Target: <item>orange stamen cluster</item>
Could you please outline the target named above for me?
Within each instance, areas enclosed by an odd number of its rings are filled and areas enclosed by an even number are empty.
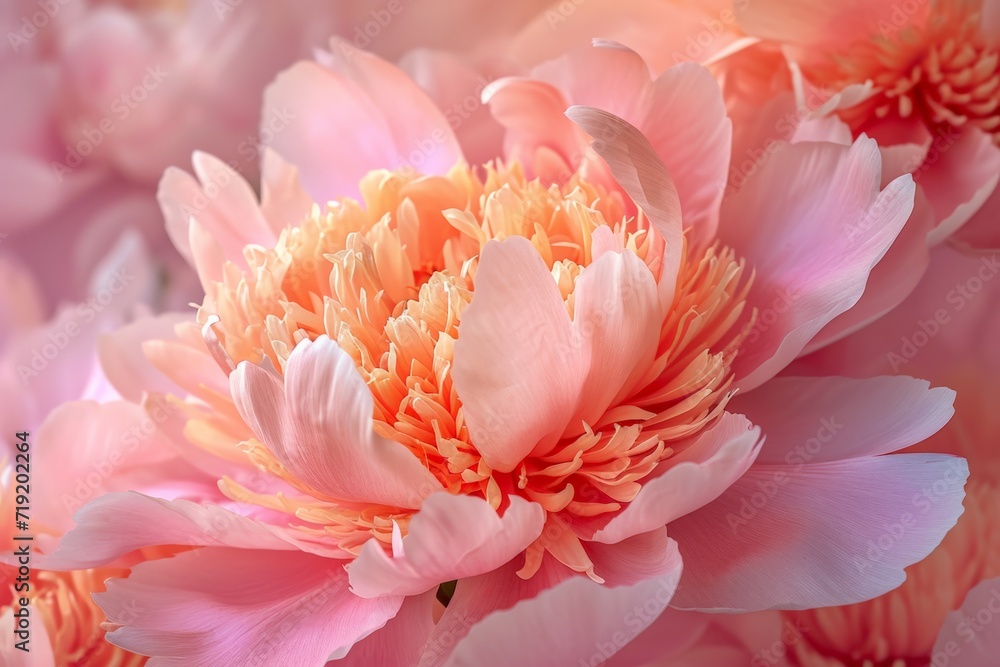
[[[619,510],[637,494],[644,479],[690,437],[711,424],[724,410],[732,380],[731,365],[742,338],[736,328],[750,283],[733,251],[715,246],[686,252],[673,303],[664,316],[656,356],[635,391],[594,421],[569,434],[543,455],[530,457],[510,473],[495,472],[483,461],[469,432],[450,372],[463,314],[474,295],[479,253],[489,240],[520,236],[528,239],[548,267],[572,317],[576,280],[592,259],[593,233],[603,227],[647,264],[655,280],[660,274],[664,242],[643,216],[629,217],[621,197],[576,177],[559,186],[526,180],[518,166],[485,168],[483,179],[470,167],[458,166],[443,178],[398,172],[372,172],[361,183],[364,205],[348,200],[332,203],[282,233],[274,249],[246,248],[247,271],[227,265],[224,280],[211,288],[199,314],[232,362],[268,363],[280,373],[297,341],[328,335],[352,356],[374,399],[374,427],[379,434],[407,446],[450,493],[480,496],[502,513],[511,494],[540,503],[553,521],[585,520]],[[258,466],[281,476],[304,496],[260,496],[228,479],[222,489],[234,497],[293,514],[308,525],[303,530],[331,537],[342,549],[353,553],[372,535],[389,545],[394,521],[405,531],[410,512],[394,508],[374,508],[324,500],[283,469],[263,444],[250,437],[243,445]],[[574,559],[572,539],[568,544],[544,546],[562,560]]]

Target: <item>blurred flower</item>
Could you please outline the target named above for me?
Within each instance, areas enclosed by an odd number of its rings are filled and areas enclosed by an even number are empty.
[[[889,1],[831,3],[795,0],[763,0],[738,8],[739,22],[750,35],[779,43],[792,66],[800,104],[807,95],[822,98],[812,108],[822,113],[834,113],[849,125],[855,136],[862,132],[878,140],[892,158],[893,168],[912,173],[923,190],[936,223],[935,235],[946,236],[957,230],[956,239],[967,246],[997,248],[1000,193],[995,192],[1000,172],[1000,19],[995,0]]]
[[[615,80],[622,107],[575,106],[551,136],[563,155],[509,119],[536,117],[554,103],[540,82],[493,97],[493,110],[509,129],[507,149],[536,174],[548,163],[569,168],[538,181],[514,160],[470,168],[446,117],[400,69],[336,40],[328,52],[285,71],[268,90],[265,102],[297,116],[264,156],[260,197],[223,161],[197,153],[194,177],[170,169],[160,187],[170,237],[196,268],[207,294],[196,323],[147,325],[111,382],[134,401],[173,393],[163,430],[194,465],[217,474],[226,501],[194,503],[132,493],[107,493],[81,510],[53,560],[61,567],[97,568],[139,547],[168,544],[202,547],[166,560],[141,564],[97,599],[116,628],[109,639],[131,650],[207,665],[273,661],[276,651],[295,664],[411,664],[510,664],[600,662],[621,650],[667,608],[748,610],[810,607],[863,601],[899,585],[904,568],[930,552],[958,517],[966,468],[959,458],[921,454],[882,457],[934,434],[951,416],[952,392],[909,378],[775,378],[829,322],[858,304],[869,272],[892,244],[912,208],[913,184],[905,175],[883,186],[875,142],[786,144],[731,202],[720,203],[729,168],[730,126],[716,81],[703,67],[682,64],[653,79],[637,54],[610,43],[593,50],[605,69],[575,99],[601,106],[600,81]],[[866,544],[907,511],[920,521],[876,558],[865,559]],[[135,598],[154,611],[135,618],[126,611]],[[137,342],[162,376],[133,357]],[[911,499],[929,488],[934,501],[916,508]],[[818,448],[798,455],[796,447],[811,438]]]

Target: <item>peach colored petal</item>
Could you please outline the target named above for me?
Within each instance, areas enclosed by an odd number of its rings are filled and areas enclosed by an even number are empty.
[[[232,395],[243,419],[287,470],[319,493],[331,498],[373,503],[405,508],[418,508],[423,499],[441,488],[440,484],[404,446],[375,434],[372,419],[374,406],[372,398],[352,359],[325,335],[315,341],[304,341],[295,348],[288,360],[284,382],[272,372],[244,361],[230,376]]]
[[[427,498],[420,511],[409,523],[408,534],[394,547],[391,556],[375,539],[367,541],[357,558],[348,568],[352,592],[362,597],[376,597],[384,595],[417,595],[446,582],[486,573],[505,564],[522,552],[542,531],[545,513],[539,505],[514,497],[501,518],[484,499],[438,493]]]
[[[109,642],[135,652],[156,656],[155,664],[201,667],[239,667],[257,661],[267,664],[281,661],[298,665],[322,664],[329,658],[342,657],[358,641],[384,625],[399,609],[403,598],[387,597],[367,601],[349,593],[346,574],[338,561],[296,552],[256,551],[249,549],[209,548],[180,554],[172,558],[146,562],[136,567],[128,579],[110,579],[107,592],[95,596],[114,630],[106,636]]]
[[[750,611],[766,609],[796,609],[847,604],[869,599],[899,586],[905,578],[903,569],[929,554],[962,513],[963,487],[969,471],[964,459],[940,455],[902,454],[805,465],[757,465],[710,505],[671,523],[671,535],[685,547],[685,577],[672,604],[679,608],[718,611]]]

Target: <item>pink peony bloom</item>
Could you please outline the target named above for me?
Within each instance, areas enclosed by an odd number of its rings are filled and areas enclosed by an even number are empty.
[[[823,113],[834,113],[849,125],[854,137],[863,132],[879,141],[898,168],[912,173],[926,196],[939,236],[956,233],[958,243],[975,247],[996,248],[1000,242],[996,221],[1000,211],[1000,193],[996,189],[1000,174],[1000,18],[995,0],[950,0],[904,3],[892,1],[826,3],[817,1],[765,0],[737,8],[741,25],[750,35],[778,43],[802,79],[796,82],[800,97],[817,97],[809,104]]]
[[[951,667],[986,667],[995,664],[1000,636],[992,627],[1000,615],[1000,455],[995,446],[1000,423],[990,397],[996,396],[1000,359],[992,343],[1000,333],[1000,320],[995,307],[1000,285],[995,279],[1000,267],[995,257],[973,259],[945,247],[934,252],[930,271],[912,295],[899,308],[861,332],[793,364],[788,372],[823,375],[834,370],[858,375],[915,373],[958,388],[957,416],[939,432],[907,452],[941,451],[966,457],[970,469],[963,514],[931,555],[907,568],[907,579],[900,587],[872,600],[852,605],[800,611],[766,612],[739,617],[699,618],[695,628],[703,633],[692,647],[666,647],[654,665],[681,667],[695,654],[729,656],[710,662],[714,665],[793,665],[799,667],[843,667],[849,665],[947,665]],[[905,527],[899,523],[882,539],[885,546]],[[656,633],[659,621],[643,634]]]
[[[300,62],[279,76],[264,98],[297,117],[264,157],[260,198],[224,161],[195,154],[195,177],[171,169],[160,186],[170,236],[196,269],[207,294],[195,322],[147,339],[141,349],[175,387],[140,363],[119,364],[118,383],[148,398],[166,392],[179,411],[164,427],[192,463],[219,476],[224,502],[192,502],[139,493],[108,493],[80,510],[52,563],[92,569],[139,548],[174,544],[199,548],[139,566],[97,598],[113,629],[108,641],[168,665],[351,664],[490,665],[597,664],[619,652],[638,665],[649,647],[630,643],[671,607],[705,610],[797,609],[860,602],[899,586],[904,568],[928,555],[960,515],[966,468],[961,458],[929,454],[887,455],[935,434],[951,417],[953,392],[907,377],[777,377],[832,320],[858,305],[871,270],[890,249],[912,210],[914,187],[909,175],[882,184],[881,156],[874,141],[786,143],[734,198],[721,202],[730,160],[730,125],[719,88],[709,71],[688,63],[654,78],[636,53],[606,42],[582,57],[602,63],[593,80],[566,78],[572,109],[542,81],[521,81],[493,94],[491,108],[507,129],[509,160],[469,167],[445,116],[399,68],[337,41],[314,62]],[[866,558],[867,545],[907,512],[920,520],[877,558]],[[926,488],[939,493],[926,508],[912,502]],[[128,613],[136,599],[147,611]]]

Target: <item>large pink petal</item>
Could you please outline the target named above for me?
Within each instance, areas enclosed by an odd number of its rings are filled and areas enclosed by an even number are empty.
[[[994,192],[1000,179],[1000,149],[994,144],[991,136],[973,128],[960,132],[950,128],[940,130],[934,137],[924,163],[914,174],[915,181],[923,188],[933,209],[937,223],[947,229],[959,228],[973,217]]]
[[[177,250],[194,265],[200,266],[190,242],[191,226],[196,222],[212,240],[224,259],[244,265],[243,248],[253,242],[268,247],[273,246],[277,238],[265,219],[253,190],[244,178],[223,161],[206,153],[196,152],[192,158],[196,178],[176,168],[168,169],[161,180],[157,195],[170,238]],[[219,279],[222,269],[219,265],[208,275],[201,276],[204,285],[206,278]]]
[[[33,478],[32,508],[36,529],[58,535],[72,526],[71,514],[89,501],[109,492],[136,489],[166,497],[199,495],[215,490],[214,482],[180,460],[165,435],[139,405],[118,401],[101,404],[89,401],[63,403],[51,413],[33,437],[37,448],[32,457],[36,467],[50,472]]]
[[[288,163],[270,147],[263,149],[261,161],[261,211],[273,231],[278,235],[285,228],[297,226],[310,214],[314,203],[302,187],[300,182],[298,168]]]
[[[1000,1],[996,0],[983,0],[983,5],[981,21],[981,29],[985,39],[990,44],[994,46],[1000,46]]]
[[[281,74],[265,93],[265,108],[283,109],[292,119],[282,131],[275,133],[271,146],[286,159],[298,166],[305,189],[316,201],[324,202],[343,197],[359,198],[359,182],[366,173],[375,169],[395,169],[406,165],[423,173],[442,174],[462,159],[461,149],[446,118],[421,89],[400,70],[391,64],[339,40],[333,40],[330,53],[321,53],[322,64],[301,61]]]
[[[754,428],[743,416],[725,413],[719,423],[701,435],[673,461],[669,461],[663,473],[644,482],[641,490],[625,509],[594,534],[592,539],[599,542],[614,543],[630,536],[660,527],[713,501],[746,472],[756,457],[760,442],[760,428]]]
[[[741,388],[747,390],[762,383],[792,361],[824,326],[857,303],[865,289],[869,274],[890,247],[911,213],[915,187],[909,175],[894,180],[880,193],[881,159],[875,141],[862,137],[851,146],[805,143],[780,146],[766,163],[724,205],[720,236],[755,268],[756,278],[747,302],[757,309],[757,320],[751,327],[749,311],[744,317],[745,341],[735,366]]]
[[[629,250],[621,252],[606,252],[580,273],[574,292],[573,343],[584,353],[588,370],[579,392],[576,410],[570,421],[570,427],[576,427],[581,420],[593,425],[609,407],[629,393],[646,373],[653,360],[663,318],[654,278],[643,261]]]
[[[140,403],[146,393],[170,393],[181,396],[181,390],[155,367],[143,351],[143,344],[147,341],[173,340],[177,338],[174,329],[175,325],[194,320],[193,314],[183,313],[170,313],[152,317],[143,318],[122,327],[116,331],[101,335],[98,340],[98,350],[102,368],[109,381],[125,400]]]
[[[107,592],[94,596],[115,629],[106,636],[109,642],[137,653],[154,656],[149,667],[241,667],[252,664],[322,665],[329,657],[345,654],[356,642],[381,627],[398,612],[403,599],[386,597],[368,601],[350,594],[342,562],[301,553],[208,548],[138,565],[127,579],[109,579]]]
[[[463,314],[452,373],[455,388],[463,404],[463,413],[473,440],[486,462],[495,470],[510,471],[541,441],[553,442],[560,437],[574,409],[584,371],[579,362],[579,345],[574,343],[570,318],[552,275],[529,241],[519,236],[501,241],[490,241],[483,249],[477,271],[475,296]]]
[[[404,667],[417,665],[420,659],[421,653],[434,627],[433,621],[435,606],[439,605],[435,597],[435,591],[429,591],[422,595],[405,598],[397,614],[387,622],[385,626],[355,644],[345,657],[327,663],[329,667],[369,667],[382,665]]]
[[[946,616],[942,628],[934,646],[932,656],[941,656],[951,659],[946,663],[955,667],[994,667],[1000,652],[1000,634],[993,625],[1000,616],[1000,577],[982,581],[969,592],[959,609],[951,612]]]
[[[837,461],[863,456],[875,456],[896,451],[925,440],[943,427],[953,415],[955,392],[947,388],[930,388],[930,382],[903,376],[893,377],[884,376],[862,379],[835,377],[781,377],[773,379],[757,390],[736,398],[727,406],[729,410],[743,413],[765,431],[766,440],[756,463],[798,465]]]
[[[289,472],[313,489],[334,499],[383,504],[396,507],[417,508],[424,499],[442,486],[416,457],[402,445],[375,434],[373,424],[374,402],[370,392],[350,356],[325,335],[314,341],[303,341],[296,346],[286,364],[284,380],[264,368],[243,361],[230,376],[231,390],[238,409],[245,422]]]
[[[633,125],[603,110],[590,107],[572,107],[566,112],[568,116],[595,139],[592,147],[608,164],[616,180],[647,217],[665,241],[664,257],[659,279],[661,303],[666,306],[672,302],[678,273],[684,249],[682,212],[680,199],[672,178],[646,138]]]
[[[635,584],[615,587],[600,585],[583,576],[571,577],[541,592],[533,598],[522,600],[510,608],[490,613],[472,627],[443,664],[452,667],[497,667],[514,664],[530,667],[544,667],[555,664],[562,665],[590,664],[613,655],[652,623],[668,605],[681,574],[681,560],[672,540],[667,540],[667,551],[658,573]]]
[[[88,504],[74,516],[77,526],[64,537],[59,548],[45,564],[51,569],[85,569],[109,563],[118,557],[143,547],[165,545],[204,546],[225,546],[262,550],[291,550],[296,548],[291,541],[282,539],[271,527],[214,504],[199,504],[183,500],[170,501],[147,496],[134,492],[106,494]]]
[[[960,248],[982,251],[995,251],[1000,250],[1000,224],[996,224],[1000,217],[1000,187],[993,192],[989,199],[985,201],[977,213],[961,228],[952,237],[953,242]]]
[[[936,221],[923,191],[917,188],[913,212],[891,247],[871,271],[862,297],[854,307],[836,317],[817,334],[802,353],[807,354],[862,329],[897,306],[909,295],[919,282],[930,262],[929,244],[933,243],[933,235],[945,230],[934,227]],[[883,148],[883,157],[887,154]]]
[[[450,601],[434,628],[423,649],[419,667],[439,667],[445,663],[458,642],[464,638],[475,624],[492,612],[512,608],[518,601],[534,598],[543,591],[573,576],[572,572],[550,557],[545,557],[538,572],[526,581],[517,575],[518,564],[512,562],[492,572],[458,581]]]
[[[469,62],[468,58],[452,53],[421,48],[410,52],[399,61],[399,65],[434,101],[443,112],[458,141],[468,162],[473,165],[484,164],[502,154],[504,135],[503,129],[490,113],[490,108],[482,100],[483,93],[489,82],[510,71],[508,67],[497,68]]]
[[[583,155],[581,143],[577,128],[565,117],[564,113],[569,104],[557,88],[548,83],[527,78],[511,77],[494,82],[483,92],[493,117],[506,129],[504,140],[504,154],[508,160],[517,161],[525,165],[531,173],[546,180],[558,181],[567,179],[571,169],[576,169]],[[553,152],[565,163],[566,174],[534,173],[539,171],[535,156],[543,148]]]
[[[374,538],[365,543],[358,557],[348,568],[352,591],[361,597],[375,597],[383,595],[417,595],[445,582],[482,574],[502,566],[520,553],[541,534],[546,514],[539,505],[514,496],[502,517],[483,499],[438,493],[426,499],[418,514],[410,522],[407,535],[391,557]]]
[[[909,25],[918,25],[928,14],[928,5],[917,4],[914,11],[903,11],[898,3],[891,0],[848,0],[832,3],[821,0],[742,0],[735,3],[740,24],[747,33],[756,36],[813,48],[846,48],[858,42],[878,38],[884,39]]]
[[[903,569],[929,555],[962,513],[963,487],[969,471],[964,459],[938,455],[905,454],[889,456],[869,457],[799,467],[770,465],[756,465],[715,502],[670,524],[672,537],[678,541],[685,560],[685,577],[672,604],[680,608],[725,611],[751,611],[767,609],[798,609],[851,604],[875,597],[899,586],[906,578]]]

